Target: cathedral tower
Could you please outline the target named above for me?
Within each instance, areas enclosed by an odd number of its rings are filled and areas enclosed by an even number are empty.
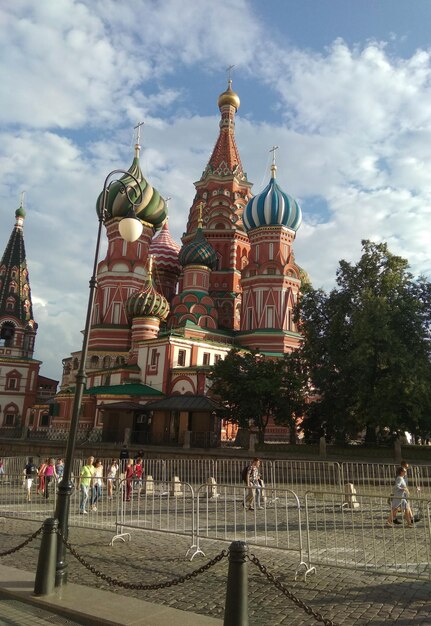
[[[300,336],[293,320],[293,309],[296,303],[300,287],[300,271],[295,262],[292,245],[301,222],[302,216],[299,204],[279,187],[276,181],[276,165],[273,157],[270,182],[264,190],[249,201],[244,212],[243,221],[250,239],[251,249],[248,264],[244,267],[241,280],[243,291],[241,314],[241,332],[238,338],[239,343],[253,349],[265,352],[283,353],[291,350],[299,345]]]
[[[240,285],[241,271],[247,262],[250,245],[242,221],[243,209],[251,196],[250,191],[251,186],[243,169],[235,139],[235,115],[240,105],[239,97],[232,89],[232,81],[228,80],[228,89],[219,96],[218,104],[221,115],[219,135],[208,163],[199,181],[195,183],[196,193],[194,201],[190,210],[186,232],[183,236],[183,243],[187,244],[194,237],[199,217],[199,208],[203,203],[203,233],[217,255],[216,267],[212,270],[209,280],[209,294],[214,301],[218,314],[218,324],[221,329],[232,330],[239,330],[240,324],[241,287]]]
[[[0,381],[0,427],[24,427],[28,422],[30,408],[36,400],[40,362],[33,359],[37,325],[33,317],[32,303],[23,232],[23,225],[26,214],[22,203],[15,213],[15,223],[0,264],[0,365],[2,375]]]

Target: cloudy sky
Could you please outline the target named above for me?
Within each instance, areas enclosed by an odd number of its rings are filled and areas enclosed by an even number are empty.
[[[233,86],[241,98],[235,132],[244,168],[256,194],[268,182],[271,145],[278,145],[278,179],[281,186],[301,202],[304,218],[295,243],[296,260],[308,272],[315,287],[332,288],[339,259],[358,260],[362,238],[388,242],[390,250],[407,258],[414,273],[431,276],[431,81],[431,1],[377,0],[110,0],[2,0],[0,14],[0,255],[9,238],[22,189],[26,191],[25,239],[35,317],[39,325],[35,357],[45,362],[40,373],[60,379],[62,358],[81,346],[97,225],[94,205],[108,171],[130,167],[133,155],[133,126],[144,120],[141,163],[144,174],[163,196],[170,196],[170,229],[179,242],[194,194],[193,182],[200,178],[218,134],[217,96],[227,87],[226,67],[234,63]]]

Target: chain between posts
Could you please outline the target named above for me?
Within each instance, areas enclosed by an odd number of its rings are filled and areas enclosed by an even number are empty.
[[[89,571],[112,586],[116,586],[126,589],[143,591],[146,590],[156,590],[166,588],[180,584],[190,580],[205,572],[225,558],[229,556],[229,550],[224,550],[205,564],[193,571],[184,575],[162,583],[148,584],[149,585],[130,583],[124,582],[107,575],[101,572],[87,562],[72,546],[65,538],[58,528],[57,533],[64,544],[71,554]],[[326,619],[319,613],[315,611],[292,593],[278,580],[267,569],[254,554],[250,556],[246,554],[246,558],[258,568],[271,583],[289,599],[317,621],[322,623],[326,626],[338,626],[332,620]],[[23,542],[17,546],[6,551],[0,553],[0,557],[10,555],[20,550],[29,544],[42,533],[43,525]]]
[[[57,530],[57,533],[70,553],[89,571],[112,586],[116,586],[126,589],[143,591],[146,590],[156,590],[166,588],[180,584],[192,579],[205,572],[222,560],[228,556],[228,551],[224,550],[211,560],[199,568],[191,572],[168,581],[162,583],[148,584],[147,585],[124,582],[102,573],[80,556],[70,543],[65,539],[60,530]]]
[[[0,553],[0,557],[10,555],[18,551],[26,546],[30,543],[42,533],[43,527],[41,527],[36,531],[22,543],[17,546],[6,551]]]
[[[265,577],[280,591],[300,608],[317,621],[322,623],[326,626],[337,626],[337,624],[331,620],[325,618],[319,613],[315,611],[292,593],[272,574],[267,569],[254,554],[250,556],[246,554],[246,558],[258,568]]]

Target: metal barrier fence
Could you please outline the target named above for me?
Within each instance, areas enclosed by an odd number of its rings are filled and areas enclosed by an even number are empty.
[[[195,547],[195,518],[195,494],[190,484],[182,482],[148,481],[144,483],[131,479],[122,479],[118,485],[116,524],[116,533],[112,540],[111,544],[118,539],[130,538],[129,529],[155,531],[180,535],[190,536],[190,551]]]
[[[375,494],[386,490],[389,495],[393,487],[397,465],[393,464],[378,463],[344,462],[341,464],[342,480],[343,484],[350,483],[363,493],[368,493]],[[423,496],[431,494],[431,466],[427,465],[414,465],[408,468],[406,479],[411,491],[416,491],[417,494]]]
[[[202,485],[196,490],[196,546],[191,558],[199,553],[203,554],[200,542],[205,539],[232,542],[240,539],[251,545],[258,545],[297,553],[299,559],[297,571],[304,568],[308,571],[308,567],[303,559],[303,551],[301,509],[298,496],[289,489],[272,490],[270,496],[264,485],[260,496],[254,495],[254,500],[246,501],[250,489],[243,487],[216,484],[218,486]],[[252,509],[248,508],[249,502],[254,504]]]
[[[337,462],[318,460],[264,460],[260,469],[263,479],[268,486],[288,488],[303,496],[308,489],[335,490],[343,491],[346,483],[352,483],[358,492],[376,494],[381,492],[390,493],[394,483],[396,464],[391,463]],[[187,458],[156,459],[144,458],[143,463],[144,476],[150,475],[155,481],[170,482],[176,475],[183,482],[196,486],[206,483],[209,478],[214,478],[218,484],[237,485],[241,484],[241,474],[244,467],[250,463],[251,459],[226,458],[220,459],[205,458],[201,459]],[[421,496],[431,494],[431,465],[412,465],[407,472],[408,484]],[[5,474],[0,475],[0,480],[6,480],[7,474],[19,475],[29,459],[25,456],[2,458]],[[85,460],[76,458],[72,466],[72,473],[75,478],[79,476]],[[100,459],[106,474],[112,461],[112,457]],[[120,463],[119,474],[124,470],[125,462]],[[42,458],[34,458],[35,464],[39,464]]]
[[[341,467],[338,462],[323,461],[277,460],[272,463],[273,470],[272,484],[277,487],[284,486],[295,491],[295,493],[302,495],[311,488],[315,489],[342,490],[343,486]]]
[[[232,541],[241,539],[253,545],[293,552],[298,555],[297,574],[303,572],[305,576],[319,565],[352,569],[365,569],[387,574],[431,580],[431,540],[431,499],[410,497],[409,501],[418,522],[411,528],[402,524],[386,527],[390,506],[384,474],[380,474],[383,488],[380,494],[357,493],[318,489],[308,490],[302,499],[294,490],[266,485],[261,495],[260,509],[257,497],[253,511],[246,509],[245,497],[249,490],[242,485],[209,483],[200,485],[195,489],[189,483],[168,480],[139,482],[134,479],[112,481],[108,491],[109,480],[102,479],[101,492],[97,494],[91,485],[86,500],[79,484],[71,494],[69,524],[73,526],[104,529],[114,532],[113,540],[127,537],[132,529],[155,531],[190,537],[189,554],[193,557],[202,553],[202,543],[206,541]],[[52,516],[56,508],[57,486],[52,482],[47,498],[37,493],[38,478],[31,481],[29,501],[26,478],[21,473],[16,475],[6,474],[0,486],[0,517],[42,521]]]
[[[346,499],[339,494],[327,491],[323,492],[310,492],[305,495],[305,522],[309,569],[317,565],[359,570],[369,570],[380,573],[430,580],[431,576],[430,562],[431,552],[430,523],[430,502],[424,499],[413,498],[409,500],[417,517],[421,519],[410,528],[403,522],[389,527],[387,523],[390,507],[387,497],[356,494],[356,505],[351,502],[346,507]]]
[[[27,479],[22,472],[18,474],[6,474],[0,484],[0,517],[24,518],[33,521],[42,521],[54,514],[57,502],[57,482],[53,479],[49,485],[48,498],[40,480],[37,476],[30,480],[30,486]],[[115,529],[117,514],[117,495],[120,491],[117,486],[118,481],[113,481],[112,488],[112,498],[108,493],[108,481],[103,478],[100,492],[95,485],[89,487],[86,513],[81,512],[82,491],[77,478],[75,482],[75,487],[71,493],[69,524],[73,526],[80,526],[94,528]]]

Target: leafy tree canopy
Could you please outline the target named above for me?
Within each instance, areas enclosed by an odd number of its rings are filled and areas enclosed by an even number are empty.
[[[319,424],[324,424],[327,435],[342,438],[355,435],[365,428],[369,434],[381,430],[400,431],[407,430],[411,432],[429,430],[431,425],[431,378],[430,357],[431,285],[423,278],[415,280],[409,271],[407,261],[390,253],[386,245],[363,240],[362,257],[356,265],[340,260],[335,287],[329,294],[305,284],[300,304],[296,312],[304,338],[301,353],[316,391],[316,397],[309,410],[308,428],[316,430]]]
[[[218,361],[213,367],[209,377],[212,382],[211,391],[219,400],[223,408],[221,417],[247,429],[252,422],[257,429],[259,442],[264,442],[264,435],[270,416],[279,424],[295,427],[295,417],[302,414],[307,378],[297,355],[293,354],[277,359],[268,359],[255,352],[246,352],[232,349],[224,360]]]

